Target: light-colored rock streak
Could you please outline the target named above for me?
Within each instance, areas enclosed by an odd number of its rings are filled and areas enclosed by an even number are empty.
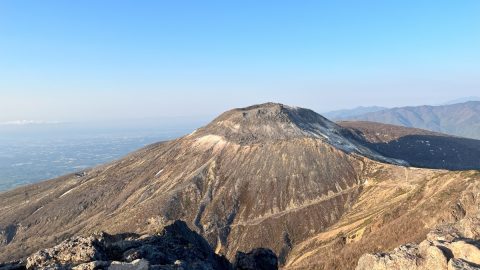
[[[33,212],[32,215],[38,212],[45,207],[43,206],[40,207]]]
[[[155,177],[159,176],[164,170],[165,169],[162,169],[158,171],[155,175]]]
[[[61,198],[72,192],[75,188],[71,188],[73,189],[70,189],[62,194],[62,195],[59,196],[59,198]]]

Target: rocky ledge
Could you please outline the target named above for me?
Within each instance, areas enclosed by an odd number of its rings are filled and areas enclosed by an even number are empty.
[[[188,228],[184,221],[176,221],[170,225],[166,226],[159,234],[153,235],[122,234],[116,235],[110,235],[106,233],[100,233],[87,237],[73,237],[52,248],[42,250],[30,256],[24,261],[0,264],[0,270],[29,269],[56,269],[61,270],[65,269],[88,270],[100,269],[121,270],[128,270],[133,269],[138,270],[149,269],[168,270],[172,269],[213,270],[219,269],[234,270],[251,270],[255,269],[266,270],[273,270],[278,269],[278,263],[276,255],[272,251],[265,249],[256,249],[248,253],[238,252],[235,260],[232,265],[225,257],[215,254],[208,242],[199,235]]]
[[[441,270],[480,270],[480,216],[467,218],[457,223],[443,225],[428,234],[427,239],[419,244],[408,244],[395,249],[392,253],[365,254],[360,258],[356,270],[428,270],[432,269]]]

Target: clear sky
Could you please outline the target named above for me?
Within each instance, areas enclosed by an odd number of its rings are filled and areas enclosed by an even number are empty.
[[[480,95],[480,1],[447,0],[357,1],[260,1],[256,0],[228,1],[132,1],[110,0],[75,1],[1,0],[0,5],[0,121],[28,120],[67,121],[176,117],[208,117],[230,108],[268,101],[274,101],[311,108],[319,112],[364,105],[396,106],[439,103],[464,96]]]

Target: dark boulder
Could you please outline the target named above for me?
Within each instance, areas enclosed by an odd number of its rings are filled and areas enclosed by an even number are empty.
[[[278,259],[274,252],[268,249],[259,248],[252,251],[248,253],[237,252],[234,264],[234,270],[278,270]]]

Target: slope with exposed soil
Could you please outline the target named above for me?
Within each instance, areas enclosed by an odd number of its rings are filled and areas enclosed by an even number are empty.
[[[427,237],[428,232],[440,224],[458,221],[465,217],[470,208],[475,208],[480,197],[480,172],[476,171],[452,172],[437,170],[410,168],[400,168],[388,165],[371,164],[369,177],[359,198],[337,223],[322,232],[300,243],[296,243],[287,260],[287,269],[355,269],[359,258],[366,253],[373,253],[391,250],[406,243],[419,243]]]

